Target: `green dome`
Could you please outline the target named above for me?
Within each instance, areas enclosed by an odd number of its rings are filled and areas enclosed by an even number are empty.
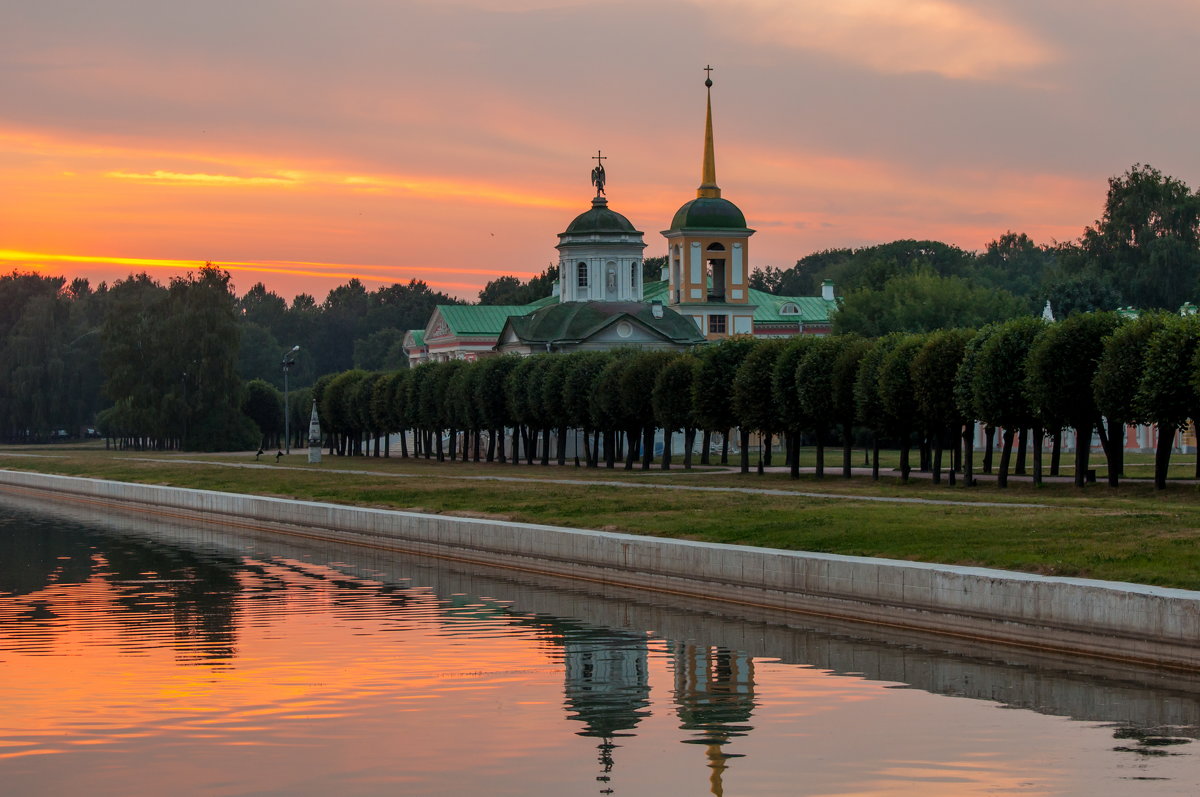
[[[573,220],[562,235],[602,233],[638,233],[630,221],[620,214],[608,209],[606,200],[602,197],[597,197],[593,202],[593,207]]]
[[[747,230],[745,217],[738,207],[728,200],[720,197],[699,197],[684,204],[674,215],[670,230],[707,229],[732,229]]]

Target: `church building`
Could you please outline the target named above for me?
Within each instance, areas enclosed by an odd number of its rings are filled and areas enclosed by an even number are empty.
[[[748,227],[742,211],[723,195],[717,183],[710,78],[706,78],[706,115],[701,178],[695,197],[681,206],[663,234],[667,244],[667,263],[662,280],[643,284],[643,234],[624,216],[609,207],[603,157],[598,151],[591,177],[596,193],[590,208],[576,217],[559,236],[558,282],[554,295],[523,306],[437,306],[424,330],[409,330],[404,345],[412,366],[426,360],[475,359],[497,353],[528,354],[606,349],[629,345],[644,349],[677,350],[734,335],[774,337],[830,333],[830,317],[836,306],[832,284],[826,284],[820,297],[779,297],[749,288],[748,242],[755,231]]]

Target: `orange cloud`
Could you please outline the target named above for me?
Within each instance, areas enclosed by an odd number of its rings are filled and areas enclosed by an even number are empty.
[[[721,24],[754,41],[817,52],[888,74],[930,72],[954,79],[994,79],[1046,64],[1054,58],[1051,48],[1031,32],[1001,18],[987,14],[955,0],[840,0],[834,4],[820,0],[744,0],[735,16],[728,13],[726,4],[710,0],[691,0],[721,16]]]
[[[229,271],[346,280],[353,279],[389,284],[406,281],[410,278],[396,276],[397,267],[374,265],[321,263],[296,261],[214,262],[217,267]],[[46,270],[53,264],[65,263],[116,266],[126,266],[132,269],[168,269],[178,273],[203,267],[206,261],[116,257],[85,255],[40,253],[0,249],[0,263],[7,263],[16,268]],[[421,273],[495,275],[491,270],[436,267],[421,267]],[[479,288],[477,283],[444,280],[425,280],[428,284],[438,287],[468,290]],[[534,276],[536,272],[514,272],[514,276],[527,277]],[[369,273],[370,271],[391,272],[387,273]]]

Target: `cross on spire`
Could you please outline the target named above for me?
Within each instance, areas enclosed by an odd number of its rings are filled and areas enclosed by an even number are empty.
[[[713,68],[710,64],[703,68],[706,73],[706,79],[705,83],[706,87],[712,87],[711,74]]]
[[[591,181],[597,190],[597,199],[605,194],[605,190],[606,176],[602,161],[608,157],[601,154],[601,150],[598,149],[596,156],[591,157],[597,160],[597,166],[593,168],[591,175]]]

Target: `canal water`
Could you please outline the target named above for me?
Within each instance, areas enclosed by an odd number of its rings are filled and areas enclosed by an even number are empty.
[[[0,794],[413,795],[954,795],[1192,795],[1200,792],[1200,678],[1092,662],[1062,661],[1006,649],[798,617],[786,626],[704,604],[675,605],[660,596],[533,581],[518,574],[121,513],[109,514],[0,496]]]

